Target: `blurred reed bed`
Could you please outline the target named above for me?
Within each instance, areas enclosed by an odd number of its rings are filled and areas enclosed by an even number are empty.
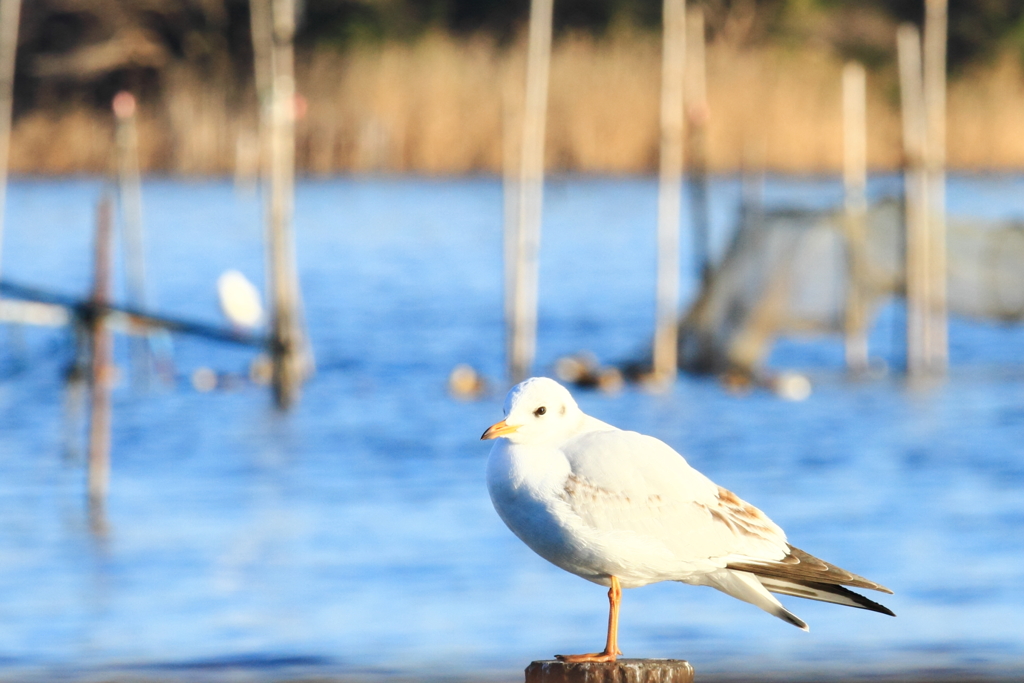
[[[951,166],[972,169],[1019,169],[1024,166],[1024,70],[1018,57],[1012,54],[1005,54],[995,63],[986,67],[974,67],[952,82],[949,89],[948,152]]]
[[[298,163],[313,172],[374,171],[438,173],[462,173],[499,169],[501,162],[502,116],[502,88],[515,80],[507,65],[521,58],[518,51],[500,51],[486,40],[457,41],[436,33],[411,44],[383,44],[342,53],[321,51],[301,60],[296,71],[300,90],[309,99],[308,112],[298,125]]]
[[[524,43],[500,46],[485,38],[460,38],[434,32],[414,42],[361,45],[343,52],[325,48],[299,56],[297,76],[307,107],[297,127],[299,168],[314,174],[349,172],[451,174],[500,173],[505,149],[514,150],[523,85]],[[839,170],[841,162],[840,60],[826,47],[745,46],[720,39],[707,47],[708,93],[711,115],[707,131],[709,168],[714,171],[767,170],[814,173]],[[547,164],[551,170],[602,173],[651,173],[657,167],[660,36],[624,29],[604,39],[572,34],[559,40],[553,49],[547,135]],[[258,162],[256,97],[251,83],[227,67],[198,70],[179,64],[163,73],[161,100],[143,103],[140,114],[140,156],[145,170],[189,174],[254,174]],[[949,165],[954,168],[999,170],[1024,167],[1024,74],[1018,59],[1008,56],[992,64],[976,67],[951,81],[949,93]],[[106,112],[75,104],[55,114],[53,110],[31,112],[16,121],[11,150],[12,171],[26,173],[100,172],[109,169],[112,125]],[[898,168],[901,158],[897,81],[893,69],[885,68],[869,74],[869,165],[878,171]]]

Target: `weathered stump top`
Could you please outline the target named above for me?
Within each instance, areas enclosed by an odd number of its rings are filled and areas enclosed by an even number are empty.
[[[620,659],[615,662],[596,662],[566,663],[555,660],[534,661],[526,669],[525,683],[694,683],[694,669],[686,660],[660,659]]]

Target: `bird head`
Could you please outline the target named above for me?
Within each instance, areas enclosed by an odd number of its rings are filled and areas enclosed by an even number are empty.
[[[552,379],[541,377],[534,377],[521,382],[508,392],[504,405],[505,419],[489,427],[480,438],[486,440],[504,437],[513,443],[538,444],[564,439],[578,429],[584,415],[567,389]]]

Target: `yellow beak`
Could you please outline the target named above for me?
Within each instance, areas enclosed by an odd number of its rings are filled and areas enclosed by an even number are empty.
[[[511,434],[519,429],[519,425],[508,425],[505,420],[503,420],[489,427],[481,436],[481,440],[488,440],[493,439]]]

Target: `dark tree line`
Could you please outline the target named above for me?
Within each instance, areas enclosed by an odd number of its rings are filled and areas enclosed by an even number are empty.
[[[362,39],[408,38],[430,28],[440,28],[462,34],[484,32],[506,41],[521,30],[527,19],[530,0],[306,0],[306,40],[344,43]],[[910,21],[920,24],[923,18],[923,0],[704,0],[689,0],[705,7],[710,33],[720,30],[734,15],[752,12],[757,17],[752,27],[752,39],[766,39],[776,35],[787,36],[807,13],[871,13],[886,17],[893,22]],[[954,67],[989,55],[1008,44],[1024,51],[1024,3],[1019,0],[950,0],[950,61]],[[654,29],[660,25],[661,0],[556,0],[555,5],[555,32],[580,31],[602,36],[619,23]]]
[[[64,102],[71,98],[90,98],[105,105],[116,90],[127,86],[144,96],[159,90],[161,73],[171,63],[185,63],[194,69],[231,69],[242,78],[251,72],[248,0],[25,0],[23,8],[16,79],[18,110]],[[704,6],[710,39],[723,31],[750,43],[768,40],[798,42],[809,39],[830,44],[845,57],[857,57],[876,67],[894,60],[893,27],[900,21],[921,22],[923,0],[688,0]],[[522,34],[528,18],[529,0],[301,0],[300,49],[337,48],[385,40],[410,40],[432,29],[466,36],[484,33],[503,44]],[[954,71],[968,62],[988,58],[1007,47],[1019,50],[1024,60],[1024,3],[1020,0],[950,0],[950,66]],[[556,0],[555,5],[555,33],[582,32],[601,37],[622,26],[656,30],[660,24],[661,0]]]

